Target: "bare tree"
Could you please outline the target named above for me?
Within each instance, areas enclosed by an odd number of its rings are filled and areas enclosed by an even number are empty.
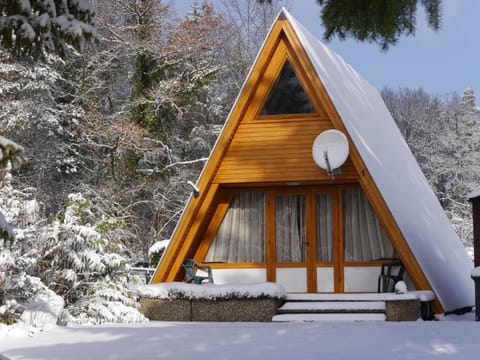
[[[224,20],[231,28],[231,38],[228,44],[228,58],[230,77],[235,84],[236,92],[241,88],[247,73],[267,35],[273,21],[278,14],[282,6],[289,8],[289,0],[273,0],[267,3],[261,3],[257,0],[221,0],[219,10]]]

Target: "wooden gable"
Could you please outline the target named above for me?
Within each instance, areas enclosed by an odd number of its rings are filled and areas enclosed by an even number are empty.
[[[232,197],[228,189],[234,187],[256,187],[304,185],[328,185],[358,183],[362,188],[385,229],[397,253],[404,264],[417,289],[431,290],[427,280],[405,240],[398,226],[354,145],[351,141],[341,119],[299,40],[288,20],[279,18],[274,25],[255,63],[233,108],[215,147],[198,181],[199,197],[190,199],[173,235],[171,242],[153,278],[152,283],[180,280],[184,277],[181,265],[184,258],[193,258],[205,252],[201,247],[203,237],[213,235],[227,209]],[[290,63],[299,82],[313,107],[313,111],[305,113],[264,115],[262,111],[276,81],[286,62]],[[331,128],[340,130],[348,136],[350,145],[350,157],[342,167],[342,173],[333,179],[312,161],[311,148],[315,137],[323,131]],[[437,302],[436,310],[441,309]]]
[[[300,49],[294,49],[288,30],[288,22],[280,20],[274,29],[278,31],[278,40],[276,48],[272,49],[271,54],[261,53],[258,64],[253,68],[252,77],[260,65],[263,70],[258,77],[257,84],[252,87],[250,102],[246,104],[244,111],[237,120],[237,127],[213,179],[213,183],[224,184],[266,183],[277,182],[289,183],[296,182],[315,182],[321,180],[329,181],[329,176],[313,162],[311,154],[312,143],[317,135],[325,130],[334,128],[333,124],[325,110],[325,105],[312,84],[314,73],[308,62],[302,64],[299,57]],[[261,115],[261,111],[281,70],[287,62],[291,65],[296,76],[313,106],[312,113],[292,114]],[[344,165],[340,180],[356,179],[356,173],[351,160]],[[261,64],[267,60],[271,60],[265,64]]]

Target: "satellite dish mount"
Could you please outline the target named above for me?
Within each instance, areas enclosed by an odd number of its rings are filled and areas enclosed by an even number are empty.
[[[335,174],[341,174],[341,167],[347,159],[349,154],[349,149],[348,140],[344,133],[338,130],[333,129],[327,130],[318,135],[314,141],[312,148],[312,156],[315,163],[321,168],[327,171],[328,175],[333,179]]]

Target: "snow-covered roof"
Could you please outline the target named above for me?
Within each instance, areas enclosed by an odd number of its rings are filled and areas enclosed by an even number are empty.
[[[283,8],[278,18],[285,18],[290,22],[346,128],[349,134],[406,240],[445,311],[449,311],[474,305],[474,287],[470,276],[473,266],[465,250],[400,132],[378,91],[362,77],[338,55],[330,50],[306,29]]]
[[[150,247],[148,251],[149,257],[156,252],[161,251],[159,250],[167,248],[170,242],[170,239],[164,239],[166,240],[161,240],[156,242]]]
[[[480,278],[480,267],[476,267],[472,270],[471,275],[471,277],[474,278]]]
[[[467,197],[470,200],[472,200],[477,198],[480,197],[480,189],[477,189],[473,191],[468,194]]]

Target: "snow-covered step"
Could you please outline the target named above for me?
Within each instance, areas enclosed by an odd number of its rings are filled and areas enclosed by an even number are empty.
[[[418,300],[420,300],[422,308],[425,304],[430,304],[434,297],[430,291],[413,291],[405,294],[385,293],[342,293],[316,294],[312,293],[296,294],[288,294],[285,304],[277,310],[277,314],[272,321],[386,321],[388,317],[388,321],[411,321],[417,318],[418,314],[416,307],[411,304]],[[402,306],[402,314],[399,316],[398,306]],[[391,305],[396,301],[400,302],[395,306]]]
[[[291,313],[385,313],[385,301],[365,301],[361,302],[357,301],[325,301],[321,302],[317,301],[316,302],[306,301],[297,301],[293,302],[287,302],[276,311],[280,314]]]
[[[275,315],[272,319],[273,322],[346,322],[381,321],[386,321],[386,316],[382,313],[319,313],[321,314],[313,313],[309,313],[307,314],[283,314]]]
[[[405,294],[387,293],[328,293],[330,294],[322,293],[323,294],[318,293],[288,294],[286,300],[287,302],[296,301],[314,301],[312,302],[321,301],[359,301],[375,301],[398,300],[410,300],[415,299],[419,297],[418,292],[410,292]]]

